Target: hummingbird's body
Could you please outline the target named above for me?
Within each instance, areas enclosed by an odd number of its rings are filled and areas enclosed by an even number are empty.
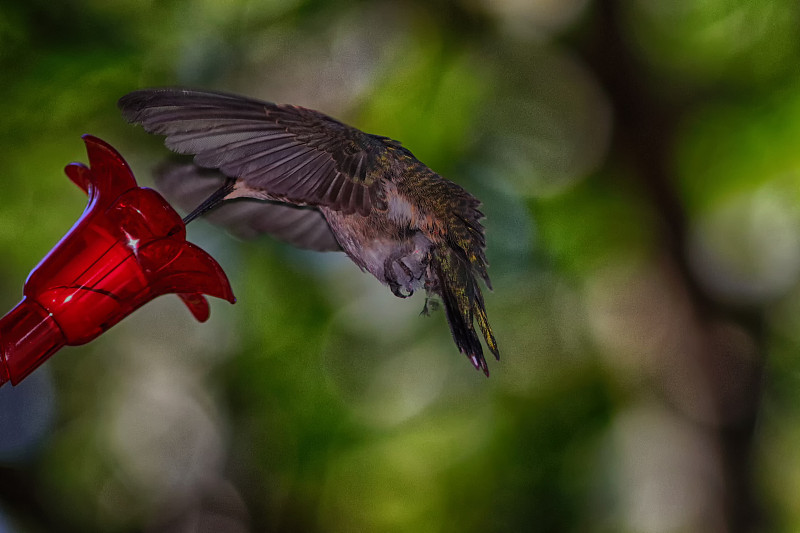
[[[245,219],[253,230],[270,233],[297,246],[320,250],[342,249],[361,269],[369,272],[401,298],[421,288],[442,298],[453,337],[461,352],[488,375],[481,345],[473,324],[476,320],[491,352],[498,357],[497,345],[489,326],[477,277],[489,284],[479,201],[459,186],[443,178],[424,165],[397,141],[363,132],[310,109],[275,104],[227,94],[173,89],[155,89],[132,92],[118,102],[126,120],[141,124],[149,132],[167,136],[166,146],[179,153],[194,154],[194,165],[184,165],[171,173],[179,185],[193,181],[204,171],[197,167],[217,169],[229,179],[188,217],[187,221],[227,200],[246,197],[267,200],[259,211],[247,205],[231,218]]]

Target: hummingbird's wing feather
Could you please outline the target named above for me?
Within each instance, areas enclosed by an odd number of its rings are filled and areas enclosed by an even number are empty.
[[[482,279],[491,290],[491,284],[488,273],[488,265],[485,253],[486,243],[484,226],[480,223],[484,216],[480,208],[481,202],[460,186],[442,177],[420,164],[416,171],[416,179],[397,182],[397,191],[408,203],[412,202],[419,206],[418,212],[429,215],[420,219],[417,223],[433,242],[444,236],[447,243],[465,257],[473,272]]]
[[[166,136],[165,145],[175,152],[194,155],[194,161],[199,166],[218,169],[230,177],[242,179],[249,188],[260,190],[273,198],[301,205],[323,206],[347,213],[369,214],[374,206],[382,204],[381,182],[368,169],[372,168],[381,142],[379,138],[360,131],[319,112],[297,106],[281,105],[224,93],[165,88],[139,90],[123,96],[118,103],[123,115],[129,122],[141,124],[148,132]]]
[[[318,209],[311,207],[300,207],[280,202],[264,201],[243,198],[226,202],[206,216],[209,221],[223,227],[238,237],[249,239],[265,233],[299,248],[321,251],[337,251],[341,249],[328,224]],[[160,166],[156,171],[156,180],[160,191],[170,200],[186,210],[190,210],[222,185],[226,178],[218,170],[202,168],[192,163],[181,163],[169,162]]]

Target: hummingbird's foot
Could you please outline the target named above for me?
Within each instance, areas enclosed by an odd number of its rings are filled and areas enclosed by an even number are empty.
[[[395,281],[391,280],[387,280],[388,283],[391,290],[394,295],[400,298],[407,298],[413,295],[413,291],[409,291],[406,293],[402,293],[402,285],[401,285]]]
[[[432,311],[436,311],[440,308],[440,303],[437,299],[430,297],[426,297],[423,309],[420,313],[420,315],[429,316]]]
[[[404,274],[409,275],[409,279],[413,279],[413,274],[410,268],[401,260],[394,260],[390,257],[384,261],[384,276],[393,294],[398,297],[402,298],[406,298],[412,295],[415,292],[406,285],[399,283],[397,274],[394,269],[393,265],[395,264],[399,265]],[[403,293],[403,288],[405,288],[407,292]]]
[[[415,279],[414,274],[409,266],[404,262],[400,259],[399,258],[396,262],[407,276],[411,279]]]

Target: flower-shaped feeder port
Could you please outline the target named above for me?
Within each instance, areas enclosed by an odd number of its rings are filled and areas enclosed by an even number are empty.
[[[86,134],[83,138],[86,145],[90,166],[72,162],[65,170],[68,177],[88,194],[88,204],[82,216],[62,239],[30,273],[24,287],[22,301],[0,320],[0,385],[10,380],[15,385],[64,345],[80,345],[92,340],[153,298],[168,293],[178,293],[198,321],[205,321],[209,316],[209,306],[204,294],[236,302],[226,275],[216,261],[200,248],[186,241],[185,225],[173,208],[154,190],[138,186],[127,164],[117,151],[100,139]]]

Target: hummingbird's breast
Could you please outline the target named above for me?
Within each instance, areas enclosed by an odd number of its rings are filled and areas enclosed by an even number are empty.
[[[346,214],[322,207],[321,211],[330,225],[332,231],[342,248],[361,269],[369,272],[383,283],[391,286],[394,292],[396,286],[402,287],[408,294],[424,286],[432,244],[419,230],[389,217],[386,212],[374,210],[370,215]]]

